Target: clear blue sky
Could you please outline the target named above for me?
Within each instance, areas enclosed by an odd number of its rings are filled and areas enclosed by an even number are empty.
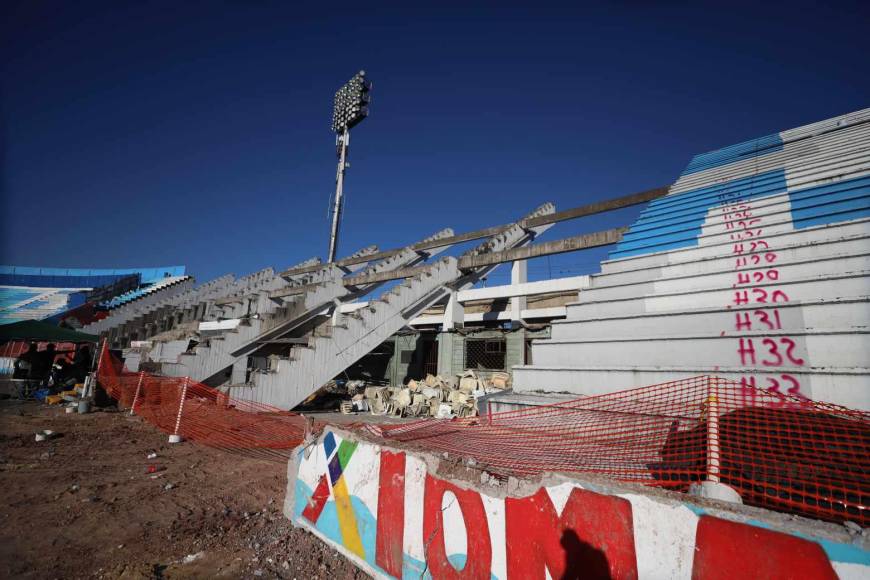
[[[374,83],[372,115],[353,134],[341,255],[373,243],[384,249],[410,243],[449,225],[458,232],[511,221],[546,200],[563,209],[672,182],[693,154],[870,106],[870,12],[866,2],[819,6],[796,2],[711,5],[677,2],[624,2],[602,5],[489,2],[470,10],[461,3],[316,3],[316,9],[294,2],[246,2],[5,2],[0,15],[2,220],[0,264],[71,267],[120,267],[183,264],[201,281],[228,272],[243,274],[265,266],[284,267],[327,250],[327,203],[334,186],[335,156],[330,124],[332,93],[357,70],[364,67]],[[533,278],[591,271],[600,252],[566,255],[532,263]],[[547,240],[630,221],[636,209],[553,227]]]

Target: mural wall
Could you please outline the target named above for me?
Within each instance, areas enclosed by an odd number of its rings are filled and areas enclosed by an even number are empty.
[[[870,555],[866,539],[852,541],[843,528],[827,524],[810,525],[748,507],[735,512],[697,505],[677,495],[550,476],[534,487],[511,480],[499,483],[483,472],[458,466],[461,477],[436,476],[431,468],[438,460],[383,447],[331,429],[310,445],[299,449],[289,466],[285,514],[297,525],[305,527],[349,557],[368,572],[380,578],[486,578],[491,579],[604,578],[752,578],[768,577],[821,578],[867,578],[870,573]]]

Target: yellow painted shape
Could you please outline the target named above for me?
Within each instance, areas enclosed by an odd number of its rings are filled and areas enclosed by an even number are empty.
[[[339,477],[337,482],[333,486],[333,494],[335,498],[338,519],[344,547],[365,560],[365,555],[352,506],[351,500],[343,477]]]

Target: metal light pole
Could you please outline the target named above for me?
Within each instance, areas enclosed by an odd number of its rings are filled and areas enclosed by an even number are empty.
[[[347,159],[350,136],[350,128],[361,122],[368,114],[368,105],[370,101],[371,83],[365,77],[365,71],[360,71],[335,93],[332,130],[336,135],[336,152],[339,160],[336,175],[336,186],[333,206],[327,262],[334,262],[337,250],[339,231],[343,202],[343,188],[345,172],[348,166]]]
[[[339,230],[343,201],[343,187],[344,177],[347,166],[347,156],[350,133],[346,126],[342,133],[336,137],[337,145],[337,154],[339,159],[336,176],[336,187],[332,212],[332,219],[327,262],[334,262],[337,250]]]

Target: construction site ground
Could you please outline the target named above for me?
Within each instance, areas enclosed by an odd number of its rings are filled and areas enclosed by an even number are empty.
[[[79,415],[35,402],[0,401],[0,484],[3,488],[0,518],[0,578],[285,578],[312,579],[369,577],[314,536],[291,525],[281,512],[286,485],[286,464],[187,444],[169,445],[167,436],[133,415],[113,409]],[[39,443],[35,434],[48,428],[57,435]]]

